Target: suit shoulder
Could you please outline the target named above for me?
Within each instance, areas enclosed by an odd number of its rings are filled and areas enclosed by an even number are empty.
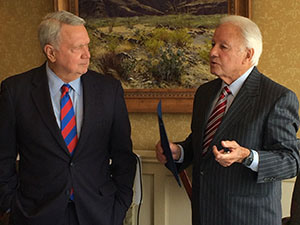
[[[84,79],[89,79],[94,81],[92,82],[99,82],[109,84],[109,83],[114,84],[120,83],[120,81],[111,76],[102,74],[98,72],[92,70],[88,70],[88,72],[84,75],[82,75],[86,78]]]
[[[268,77],[261,73],[260,75],[261,77],[261,87],[264,92],[269,94],[271,93],[277,95],[281,95],[287,93],[291,93],[296,94],[293,91],[286,87],[274,81]]]
[[[3,80],[2,83],[9,86],[16,86],[21,85],[23,86],[25,82],[30,82],[34,76],[39,76],[41,73],[43,69],[43,66],[39,67],[37,67],[27,71],[17,74],[11,76]]]
[[[196,93],[196,94],[198,93],[207,92],[207,90],[215,89],[217,87],[221,87],[222,82],[223,81],[219,78],[212,80],[200,85],[197,90]]]
[[[265,106],[270,105],[270,106],[276,104],[279,100],[280,102],[284,101],[297,107],[298,109],[298,99],[296,95],[293,91],[282,85],[274,81],[268,77],[263,74],[256,71],[255,75],[256,77],[255,79],[257,84],[259,84],[258,88],[258,92],[259,96],[261,102],[263,102]],[[253,83],[252,86],[253,88]]]

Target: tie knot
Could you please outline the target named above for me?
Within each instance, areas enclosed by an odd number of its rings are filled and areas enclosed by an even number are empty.
[[[223,93],[225,96],[232,94],[231,93],[230,89],[226,86],[224,86]]]
[[[69,92],[69,91],[71,87],[69,84],[63,84],[61,88],[62,92],[62,94],[64,94],[68,92]]]

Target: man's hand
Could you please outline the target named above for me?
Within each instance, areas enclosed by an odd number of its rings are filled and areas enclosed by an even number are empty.
[[[231,165],[236,162],[241,163],[242,163],[244,159],[250,155],[250,150],[241,146],[235,141],[222,141],[221,144],[227,150],[226,152],[223,148],[219,151],[216,146],[213,146],[213,154],[215,155],[215,159],[218,163],[224,167],[232,166]]]
[[[166,156],[163,154],[163,150],[161,146],[161,142],[159,141],[156,145],[156,157],[158,160],[160,162],[164,164],[167,162]],[[175,144],[170,142],[169,144],[172,154],[173,158],[175,161],[179,159],[181,155],[181,152],[179,146]]]

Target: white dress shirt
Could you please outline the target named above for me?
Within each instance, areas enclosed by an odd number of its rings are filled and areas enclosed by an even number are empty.
[[[81,79],[79,78],[75,80],[68,83],[71,87],[69,91],[69,95],[72,101],[73,106],[76,120],[77,135],[79,139],[82,124],[83,116],[83,92],[82,88]],[[48,66],[48,64],[46,64],[46,70],[48,78],[49,90],[53,108],[57,123],[59,128],[61,127],[60,114],[60,108],[61,88],[63,84],[65,84]]]

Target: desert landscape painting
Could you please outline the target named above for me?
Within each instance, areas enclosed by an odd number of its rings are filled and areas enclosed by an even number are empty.
[[[79,0],[79,15],[87,21],[86,25],[91,39],[90,50],[92,55],[90,68],[99,72],[113,76],[121,81],[124,88],[129,89],[174,88],[196,88],[201,84],[215,78],[209,71],[209,51],[211,47],[211,39],[218,20],[228,13],[228,1],[220,0],[105,0]]]

